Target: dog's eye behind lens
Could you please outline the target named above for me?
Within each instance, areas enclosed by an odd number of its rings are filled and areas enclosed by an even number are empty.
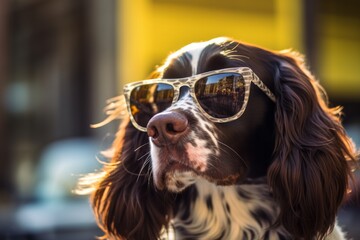
[[[226,73],[224,74],[218,74],[206,77],[196,82],[195,87],[195,93],[198,101],[201,106],[204,110],[206,112],[213,117],[220,118],[226,118],[231,117],[238,113],[241,109],[244,101],[245,89],[245,83],[242,75],[233,73]]]
[[[162,83],[154,84],[147,84],[134,88],[131,92],[130,97],[130,101],[131,113],[138,124],[143,127],[146,127],[151,117],[160,112],[171,106],[174,96],[174,90],[172,86],[168,84]]]

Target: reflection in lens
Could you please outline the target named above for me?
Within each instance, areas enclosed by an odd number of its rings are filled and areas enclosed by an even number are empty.
[[[137,123],[142,127],[146,127],[150,119],[156,114],[162,111],[171,106],[173,100],[174,94],[174,90],[171,85],[162,83],[156,84],[146,84],[135,88],[131,91],[130,98],[130,103],[131,113]]]
[[[212,75],[202,79],[198,80],[195,85],[195,94],[199,103],[205,112],[211,116],[217,118],[226,118],[231,117],[235,115],[240,111],[244,101],[245,89],[245,84],[243,76],[241,74],[231,73],[225,73],[223,74],[218,74]]]

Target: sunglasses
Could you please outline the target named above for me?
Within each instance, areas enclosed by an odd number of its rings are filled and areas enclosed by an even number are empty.
[[[126,84],[124,87],[124,93],[128,110],[132,124],[139,130],[146,132],[146,128],[149,121],[154,115],[165,110],[175,103],[178,99],[180,94],[180,88],[184,86],[189,87],[189,92],[201,112],[210,120],[217,123],[222,123],[232,121],[239,118],[245,111],[250,93],[250,86],[252,82],[263,91],[272,101],[276,101],[275,95],[265,85],[250,68],[244,67],[238,68],[229,68],[211,71],[184,78],[164,79],[152,79]]]

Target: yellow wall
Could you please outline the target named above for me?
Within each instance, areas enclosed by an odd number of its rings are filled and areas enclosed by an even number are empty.
[[[213,2],[211,6],[206,6],[206,1],[202,1],[203,4],[191,4],[191,0],[183,4],[181,0],[174,1],[158,0],[135,0],[129,1],[123,0],[118,3],[118,55],[119,71],[118,76],[121,83],[134,81],[144,78],[153,70],[155,65],[160,64],[168,54],[187,44],[196,41],[201,41],[220,36],[227,36],[273,49],[279,49],[293,47],[297,49],[302,48],[299,38],[302,34],[296,29],[300,29],[300,15],[297,11],[300,0],[293,0],[289,6],[288,0],[266,0],[275,6],[260,13],[242,10],[240,6],[235,5],[234,8],[227,8],[222,6],[222,1]],[[285,10],[290,6],[294,10],[293,14]],[[289,34],[280,34],[286,32]]]
[[[319,43],[319,54],[319,77],[328,92],[334,95],[339,95],[340,97],[349,99],[352,98],[360,99],[360,19],[349,19],[332,16],[325,16],[323,35],[322,39]]]
[[[165,57],[170,53],[185,45],[195,41],[201,41],[220,36],[227,36],[275,50],[291,48],[304,53],[302,25],[302,0],[260,0],[248,3],[250,10],[242,5],[244,1],[222,0],[217,1],[211,0],[120,0],[118,6],[118,78],[121,88],[124,83],[135,81],[146,78],[156,65],[161,64]],[[360,89],[359,85],[360,67],[360,58],[359,43],[352,38],[342,39],[342,35],[354,28],[354,22],[339,22],[338,19],[327,18],[325,28],[321,33],[323,37],[319,45],[319,77],[329,91],[339,95],[360,97],[357,93]],[[230,7],[223,7],[230,4]],[[261,8],[266,3],[266,7]]]

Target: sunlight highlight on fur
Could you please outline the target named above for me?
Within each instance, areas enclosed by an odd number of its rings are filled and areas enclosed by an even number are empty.
[[[107,115],[106,119],[100,122],[101,123],[93,124],[90,126],[93,128],[98,128],[104,126],[109,123],[116,119],[122,119],[128,115],[126,108],[125,99],[124,95],[122,95],[112,98],[107,101],[107,105],[104,109],[106,115]]]

